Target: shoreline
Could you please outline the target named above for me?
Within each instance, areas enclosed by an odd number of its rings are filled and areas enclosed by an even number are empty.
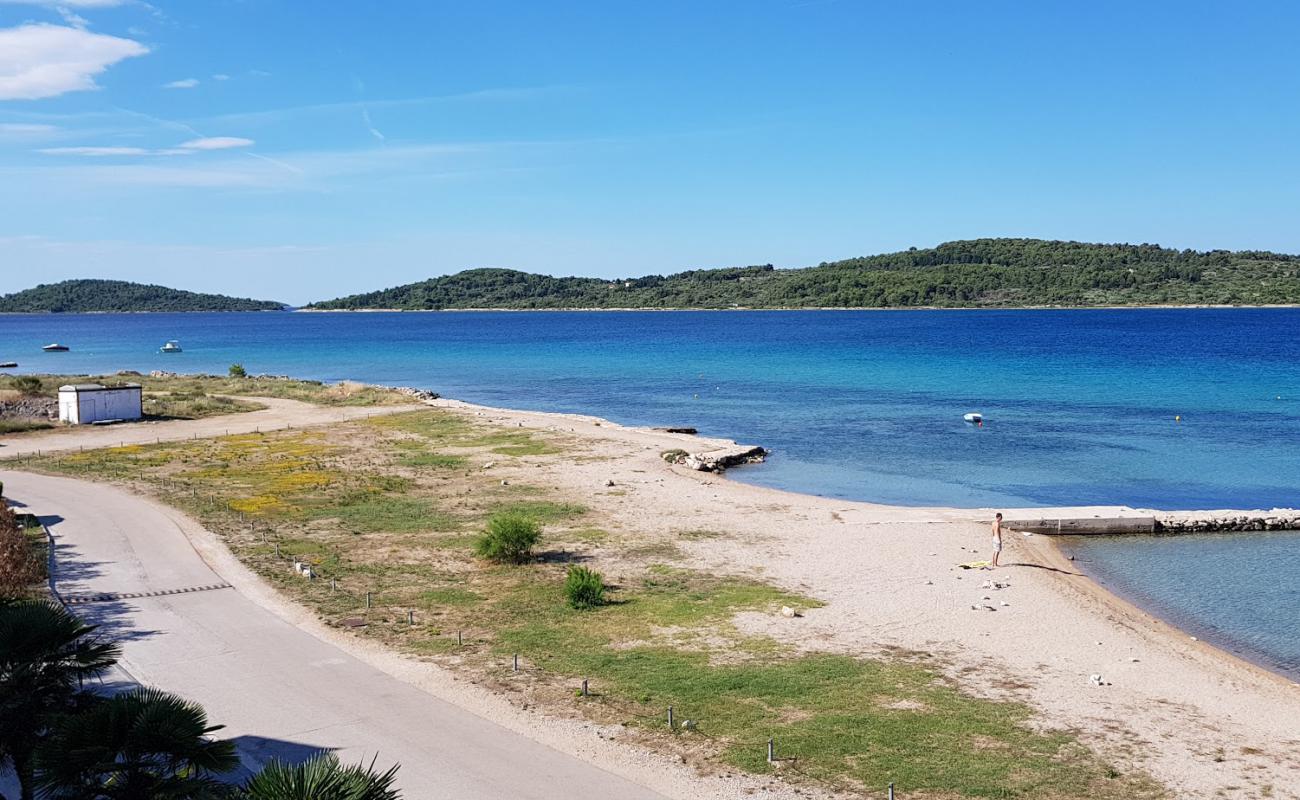
[[[1167,633],[1184,636],[1200,645],[1200,649],[1221,657],[1235,666],[1246,667],[1269,679],[1291,687],[1300,686],[1300,677],[1287,674],[1193,635],[1154,609],[1148,609],[1133,599],[1110,589],[1087,571],[1076,566],[1062,551],[1063,544],[1057,536],[1032,534],[1032,540],[1044,542],[1046,546],[1037,550],[1058,570],[1078,569],[1093,595],[1135,620],[1153,620],[1168,629]],[[979,522],[987,524],[995,509],[982,507],[928,506],[907,506],[813,495],[790,490],[732,480],[724,471],[695,473],[776,496],[863,506],[877,511],[900,514],[924,513],[967,519],[979,514]],[[1076,507],[1002,508],[1004,514],[1054,513],[1062,517],[1067,512],[1075,516],[1144,516],[1156,513],[1184,516],[1190,518],[1267,514],[1263,509],[1218,509],[1214,510],[1140,509],[1127,506],[1090,506]],[[558,421],[584,423],[609,431],[664,433],[653,428],[627,426],[596,416],[574,413],[547,412],[489,406],[448,398],[440,398],[426,403],[432,407],[457,408],[487,414],[525,415],[552,418]],[[731,439],[693,435],[682,435],[685,440],[702,444],[694,452],[748,448]],[[673,472],[680,474],[682,468],[673,468]],[[762,468],[760,462],[749,468]]]
[[[1300,303],[1266,304],[1208,304],[1142,304],[1081,306],[1059,305],[995,306],[917,306],[857,307],[832,306],[756,307],[741,306],[721,308],[699,307],[577,307],[517,308],[483,307],[426,309],[378,308],[332,309],[302,307],[285,309],[290,313],[478,313],[495,312],[512,313],[535,312],[762,312],[842,311],[849,312],[957,311],[1042,311],[1046,310],[1069,311],[1152,310],[1168,309],[1187,310],[1207,309],[1212,310],[1237,309],[1289,309],[1300,308]],[[85,313],[133,313],[129,312],[80,312]]]

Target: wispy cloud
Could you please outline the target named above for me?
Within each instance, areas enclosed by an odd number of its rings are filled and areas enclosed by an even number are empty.
[[[246,138],[225,136],[226,137],[207,137],[190,140],[178,146],[183,149],[208,151],[213,150],[220,150],[252,146],[255,142],[251,139]]]
[[[369,133],[376,139],[383,142],[386,138],[383,133],[376,128],[373,123],[368,110],[363,108],[361,113],[363,121]]]
[[[0,30],[0,100],[24,99],[29,100],[53,97],[69,92],[96,89],[95,77],[122,60],[149,52],[145,46],[133,40],[87,31],[82,28],[45,24],[27,24]]]
[[[237,137],[206,137],[185,142],[175,147],[156,149],[128,146],[73,146],[42,148],[36,151],[48,155],[94,157],[117,156],[162,156],[191,155],[199,152],[223,150],[252,146],[254,140]]]
[[[71,146],[67,147],[41,148],[37,152],[48,155],[67,155],[92,157],[115,156],[131,156],[148,155],[155,152],[144,148],[124,146]]]
[[[0,0],[0,5],[33,5],[57,8],[79,8],[84,9],[113,7],[123,5],[129,0]]]
[[[59,131],[58,127],[50,124],[28,123],[0,123],[0,135],[29,136],[41,136],[55,133]]]
[[[395,108],[445,103],[485,101],[483,102],[512,102],[536,99],[572,91],[575,87],[555,85],[536,87],[488,89],[453,94],[382,100],[357,100],[294,106],[257,111],[237,112],[204,118],[202,122],[227,123],[247,123],[270,122],[312,114],[342,111],[361,111],[386,108]]]
[[[174,89],[187,89],[197,87],[201,81],[195,78],[187,78],[185,79],[176,80],[163,84],[163,88]]]
[[[229,80],[231,76],[227,74],[221,73],[216,73],[211,76],[212,79],[216,81],[225,81]]]

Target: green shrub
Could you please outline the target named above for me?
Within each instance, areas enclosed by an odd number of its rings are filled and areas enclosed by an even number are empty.
[[[491,518],[486,533],[476,542],[475,549],[478,555],[493,561],[504,563],[523,563],[531,558],[533,548],[540,538],[540,528],[537,522],[531,518],[517,513],[498,513]]]
[[[43,387],[42,382],[39,377],[28,375],[15,377],[12,382],[13,388],[25,396],[37,396],[43,394]]]
[[[680,449],[671,449],[661,453],[662,458],[669,463],[675,464],[679,464],[684,462],[688,455],[687,451]]]
[[[594,608],[604,604],[605,586],[602,575],[583,566],[571,566],[568,571],[565,586],[565,596],[570,607],[581,610]]]
[[[233,378],[243,378],[247,377],[247,372],[241,363],[235,363],[230,365],[228,372],[229,376]]]

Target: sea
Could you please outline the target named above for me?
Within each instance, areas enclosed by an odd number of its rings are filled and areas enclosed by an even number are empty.
[[[0,361],[18,361],[17,372],[100,373],[122,370],[225,373],[232,362],[258,373],[425,388],[453,398],[495,406],[591,414],[627,424],[685,426],[772,450],[768,463],[729,472],[737,480],[811,494],[911,506],[1004,507],[1117,504],[1164,509],[1300,507],[1300,309],[1159,309],[1026,310],[284,313],[0,315]],[[1269,628],[1273,633],[1242,646],[1270,648],[1269,662],[1296,664],[1296,651],[1276,652],[1278,641],[1298,642],[1297,539],[1281,535],[1214,538],[1215,561],[1204,560],[1210,539],[1092,539],[1085,547],[1101,578],[1167,614],[1218,628]],[[1207,572],[1235,563],[1232,581],[1152,580],[1170,559]],[[1255,599],[1246,611],[1220,601],[1229,592]],[[180,339],[184,352],[164,355],[157,348],[169,339]],[[1291,588],[1283,597],[1249,588],[1272,583]],[[43,353],[40,346],[58,341],[72,348],[67,353]],[[979,427],[963,421],[969,411],[983,414]]]

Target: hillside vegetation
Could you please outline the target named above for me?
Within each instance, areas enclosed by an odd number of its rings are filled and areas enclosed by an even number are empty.
[[[284,303],[198,293],[158,286],[111,280],[81,279],[41,285],[0,297],[0,313],[44,313],[237,311],[284,310]]]
[[[646,308],[985,307],[1198,304],[1266,305],[1300,302],[1300,256],[1253,251],[1201,251],[1167,249],[1155,245],[1097,244],[1027,239],[984,239],[946,243],[937,247],[831,262],[804,269],[775,269],[771,265],[682,272],[674,275],[615,280],[576,277],[558,278],[504,269],[476,269],[389,289],[312,304],[309,308],[349,310],[383,308],[414,310],[485,308],[522,309],[592,308]]]

